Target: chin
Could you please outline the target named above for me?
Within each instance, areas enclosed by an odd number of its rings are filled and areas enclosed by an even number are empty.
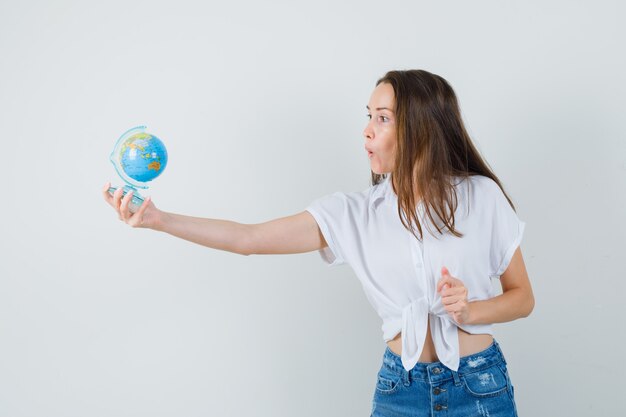
[[[387,174],[392,170],[384,169],[380,169],[382,168],[372,166],[371,169],[371,170],[374,174],[381,175]]]

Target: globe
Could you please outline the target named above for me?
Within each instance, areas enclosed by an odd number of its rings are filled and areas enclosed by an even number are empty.
[[[144,201],[137,188],[148,189],[147,183],[161,175],[167,165],[168,157],[167,149],[162,141],[153,134],[146,132],[146,126],[139,126],[131,129],[122,134],[116,143],[110,156],[110,160],[114,166],[118,174],[125,182],[123,193],[125,195],[132,190],[133,196],[129,207],[131,212],[135,212]],[[110,187],[108,191],[112,195],[118,187]]]

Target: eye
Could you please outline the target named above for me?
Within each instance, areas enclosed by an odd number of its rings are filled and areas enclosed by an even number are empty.
[[[366,117],[369,119],[371,119],[371,114],[366,114]]]
[[[379,120],[383,121],[384,122],[388,121],[389,119],[388,117],[384,116],[379,116]]]

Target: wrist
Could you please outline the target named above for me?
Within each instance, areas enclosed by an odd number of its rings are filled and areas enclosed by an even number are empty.
[[[473,301],[468,303],[468,318],[466,324],[472,325],[477,324],[476,321],[476,302],[478,301]]]
[[[169,213],[163,211],[159,211],[152,229],[156,231],[165,232],[171,220],[171,217]]]

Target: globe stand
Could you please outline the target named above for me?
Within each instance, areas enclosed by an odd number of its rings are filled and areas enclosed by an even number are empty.
[[[143,203],[144,199],[140,194],[137,189],[131,186],[125,185],[123,188],[123,194],[122,199],[128,192],[133,191],[133,195],[129,204],[129,212],[133,213],[137,212]],[[109,194],[113,197],[114,192],[119,188],[111,186],[108,190]]]

